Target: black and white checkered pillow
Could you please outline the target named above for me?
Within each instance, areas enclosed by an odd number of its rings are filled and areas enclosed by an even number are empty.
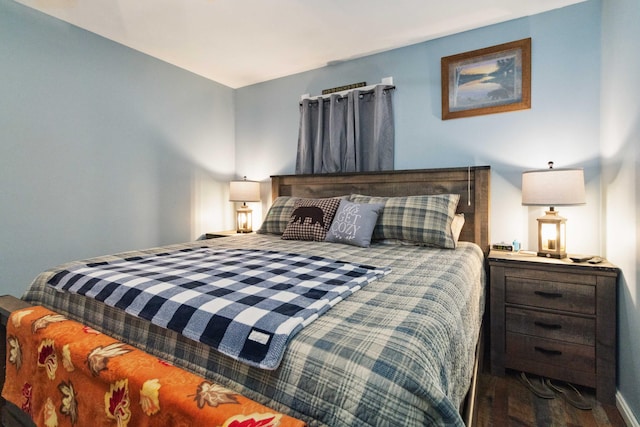
[[[294,208],[287,226],[282,236],[283,240],[303,240],[324,241],[327,233],[330,227],[340,202],[341,198],[327,198],[325,199],[299,199],[295,201]]]

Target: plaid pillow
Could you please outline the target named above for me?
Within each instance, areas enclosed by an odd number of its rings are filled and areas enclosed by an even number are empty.
[[[324,241],[328,230],[332,222],[340,202],[341,198],[329,198],[327,199],[299,199],[295,201],[294,208],[287,226],[282,236],[283,240],[305,240]]]
[[[288,224],[294,209],[294,204],[300,198],[285,196],[281,196],[276,198],[266,215],[266,216],[260,228],[256,233],[267,234],[275,234],[282,235]]]
[[[438,195],[408,196],[404,197],[376,197],[360,195],[351,195],[350,200],[357,203],[384,203],[384,208],[379,216],[371,240],[395,240],[428,246],[453,249],[456,245],[451,228],[452,223],[460,196],[456,194],[442,194]]]

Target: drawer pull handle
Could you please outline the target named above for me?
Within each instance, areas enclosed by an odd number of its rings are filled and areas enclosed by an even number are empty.
[[[561,293],[556,293],[540,291],[534,291],[535,294],[546,298],[560,298],[564,295]]]
[[[562,354],[562,352],[557,350],[551,350],[547,349],[537,346],[535,346],[534,349],[539,352],[546,355],[553,356],[558,356]]]
[[[554,330],[558,330],[562,328],[562,326],[558,324],[551,324],[538,321],[535,321],[534,324],[535,325],[545,329]]]

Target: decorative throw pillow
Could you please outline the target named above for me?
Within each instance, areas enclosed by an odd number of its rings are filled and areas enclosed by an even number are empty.
[[[441,248],[456,248],[451,227],[460,196],[456,194],[441,194],[439,195],[407,196],[403,197],[377,197],[358,195],[351,195],[351,201],[359,203],[384,203],[384,208],[379,217],[372,236],[372,240],[399,240],[406,242]]]
[[[276,198],[266,215],[264,220],[260,228],[256,233],[267,234],[276,234],[281,235],[285,230],[293,212],[295,202],[300,198],[285,196],[281,196]]]
[[[350,202],[346,200],[342,200],[339,206],[325,240],[330,242],[343,243],[363,247],[369,247],[371,241],[372,233],[377,221],[379,213],[383,210],[383,204],[362,204]]]
[[[294,208],[287,226],[282,235],[282,239],[287,240],[307,240],[324,241],[328,230],[335,215],[337,209],[340,203],[341,198],[328,198],[326,199],[299,199],[295,201]]]
[[[457,245],[458,240],[465,222],[465,218],[463,213],[459,213],[454,216],[452,222],[451,228],[454,241]]]

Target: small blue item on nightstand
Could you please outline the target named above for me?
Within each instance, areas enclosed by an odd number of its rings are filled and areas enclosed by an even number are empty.
[[[517,239],[512,242],[513,249],[516,253],[517,252],[520,250],[520,243]]]

